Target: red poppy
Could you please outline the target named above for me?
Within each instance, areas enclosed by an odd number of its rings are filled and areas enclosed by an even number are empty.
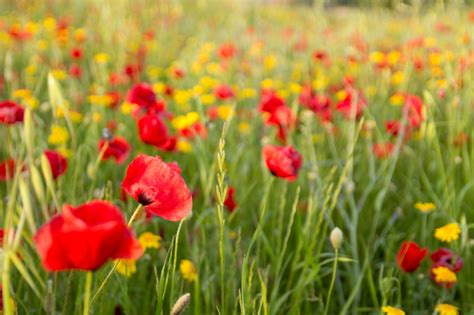
[[[149,84],[143,83],[138,83],[131,88],[128,92],[126,96],[126,101],[130,103],[138,105],[138,110],[133,113],[136,118],[141,112],[149,113],[150,112],[157,113],[163,111],[165,108],[165,102],[157,100],[156,96],[152,88]]]
[[[144,143],[156,146],[162,145],[167,141],[168,135],[167,127],[158,115],[152,114],[148,114],[139,119],[138,122],[139,134],[140,138]]]
[[[355,89],[351,87],[346,87],[346,95],[336,106],[336,110],[340,112],[344,115],[346,119],[357,118],[362,114],[362,110],[367,106],[367,102],[361,91]]]
[[[299,96],[299,100],[300,104],[304,106],[318,115],[321,120],[325,122],[332,120],[332,112],[330,106],[330,98],[325,95],[319,95],[315,93],[312,89],[310,85],[303,86],[303,88]]]
[[[125,138],[116,136],[110,141],[103,139],[99,140],[98,149],[100,153],[103,149],[106,144],[107,146],[104,151],[102,156],[102,160],[106,160],[112,158],[114,158],[117,164],[121,164],[127,160],[129,156],[131,149],[130,145]]]
[[[409,124],[410,123],[411,128],[419,128],[421,124],[424,119],[423,108],[423,104],[421,98],[415,95],[405,95],[405,100],[404,111],[406,112]]]
[[[160,156],[155,157],[144,155],[140,155],[129,164],[122,184],[122,188],[137,201],[144,206],[146,211],[170,221],[179,221],[189,215],[192,209],[192,196],[184,180],[180,175],[181,171],[179,167],[176,163],[164,163]]]
[[[402,270],[406,272],[412,272],[416,271],[422,261],[425,257],[428,252],[426,248],[422,248],[416,243],[412,241],[404,241],[397,255],[396,259],[397,263]]]
[[[66,158],[58,152],[57,151],[49,150],[45,150],[44,153],[49,162],[53,178],[54,179],[58,178],[58,177],[66,172],[68,164]]]
[[[111,91],[106,93],[106,94],[110,99],[110,107],[114,109],[115,108],[117,107],[120,101],[120,96],[121,98],[120,92],[116,91]]]
[[[300,153],[291,146],[275,146],[270,144],[264,146],[262,150],[262,155],[267,167],[274,176],[282,178],[288,181],[293,181],[297,178],[298,172],[302,164],[302,157]]]
[[[13,159],[7,159],[9,160],[2,161],[0,164],[0,181],[5,181],[14,177],[16,163],[15,162]]]
[[[82,74],[82,70],[79,65],[75,64],[72,64],[69,69],[69,73],[72,77],[76,78],[80,78]]]
[[[222,85],[217,86],[214,91],[214,94],[218,99],[223,100],[227,100],[232,98],[236,95],[235,94],[233,90],[230,86],[222,84]]]
[[[229,186],[227,190],[226,197],[224,201],[224,205],[227,209],[228,211],[232,213],[235,209],[237,206],[234,195],[235,193],[235,188],[231,186]]]
[[[169,136],[164,143],[160,144],[158,147],[159,149],[164,151],[173,152],[176,150],[177,140],[178,140],[176,136]]]
[[[234,44],[230,43],[226,43],[228,44],[224,44],[219,47],[218,52],[219,57],[223,59],[230,59],[236,54],[237,50]]]
[[[0,102],[0,123],[7,124],[14,124],[18,122],[23,122],[24,113],[24,109],[21,106],[14,102],[10,101],[6,101]]]
[[[75,207],[65,204],[61,213],[55,216],[47,223],[40,228],[34,237],[34,241],[44,267],[49,271],[58,271],[75,269],[86,270],[97,270],[110,259],[137,259],[142,255],[143,251],[140,244],[126,224],[119,208],[106,201],[95,200]]]
[[[373,145],[373,152],[376,157],[380,159],[385,159],[389,157],[393,152],[394,148],[394,145],[390,142],[388,141],[384,143],[377,143]]]
[[[187,128],[180,130],[181,135],[187,138],[191,139],[197,136],[201,137],[202,138],[206,138],[208,133],[206,126],[202,123],[198,122]]]
[[[70,54],[73,59],[81,59],[83,55],[82,49],[80,47],[76,47],[76,48],[71,49]]]
[[[263,90],[262,93],[259,105],[259,110],[263,112],[267,112],[270,113],[275,111],[275,109],[281,106],[286,106],[285,101],[274,92],[276,91],[268,90]]]

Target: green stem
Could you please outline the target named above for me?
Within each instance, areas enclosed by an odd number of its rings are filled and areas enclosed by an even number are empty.
[[[84,302],[83,315],[89,315],[90,301],[91,293],[92,281],[92,277],[93,275],[91,271],[88,271],[86,274],[86,280],[84,294]]]
[[[328,293],[328,296],[327,301],[325,307],[324,315],[326,315],[328,314],[331,297],[335,282],[337,269],[338,255],[338,249],[335,249],[335,258],[334,262],[333,267],[332,277]]]

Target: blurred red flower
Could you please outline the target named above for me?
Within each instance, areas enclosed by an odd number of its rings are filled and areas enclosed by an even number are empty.
[[[381,143],[377,143],[373,145],[373,152],[376,157],[380,159],[385,159],[391,155],[394,149],[394,145],[391,142],[387,141],[388,142]]]
[[[10,159],[0,162],[0,181],[5,181],[14,177],[16,163],[15,162],[13,159]]]
[[[236,95],[235,94],[233,90],[230,86],[223,84],[218,86],[217,86],[214,91],[214,94],[218,99],[223,100],[227,100],[232,98]]]
[[[235,188],[231,186],[229,186],[227,190],[226,197],[224,201],[224,205],[227,209],[228,211],[232,213],[235,209],[237,206],[234,195],[235,193]]]
[[[119,208],[106,201],[95,200],[75,207],[65,204],[61,213],[55,216],[47,223],[40,228],[34,237],[34,241],[44,267],[49,271],[58,271],[75,269],[86,270],[97,270],[110,259],[137,259],[142,255],[143,251],[140,244],[126,224]]]
[[[170,221],[179,221],[189,215],[192,209],[192,196],[184,180],[180,175],[181,171],[177,163],[167,163],[162,161],[161,156],[154,157],[141,154],[130,163],[127,169],[125,177],[122,183],[122,188],[134,199],[145,207],[146,211]]]
[[[168,133],[167,128],[165,124],[158,115],[152,114],[148,114],[139,119],[137,125],[138,123],[139,134],[140,138],[144,143],[156,146],[162,145],[166,142],[168,137]]]
[[[426,248],[422,248],[416,243],[412,241],[404,241],[397,255],[396,260],[398,265],[403,271],[408,272],[412,272],[416,271],[420,264],[427,254],[428,250]]]
[[[14,124],[18,122],[23,122],[24,113],[24,109],[21,106],[14,102],[10,101],[6,101],[0,102],[0,123],[7,124]]]
[[[157,100],[155,93],[150,85],[146,83],[138,83],[131,88],[128,92],[126,96],[126,101],[130,103],[138,105],[138,110],[133,113],[134,117],[138,117],[142,112],[149,113],[158,113],[164,111],[165,107],[165,103],[163,101]]]
[[[131,149],[130,145],[125,138],[116,136],[111,140],[109,141],[105,139],[100,139],[98,146],[99,153],[103,150],[104,146],[108,145],[107,146],[104,151],[102,156],[102,160],[107,160],[111,158],[114,158],[117,164],[121,164],[127,160],[129,156]]]
[[[270,171],[274,176],[282,178],[288,181],[293,181],[297,178],[298,172],[302,164],[302,157],[300,153],[291,146],[276,146],[268,144],[263,147],[262,152],[263,158],[267,166]]]
[[[56,151],[52,150],[45,150],[44,153],[49,162],[53,178],[54,179],[58,178],[58,177],[66,172],[68,164],[66,159],[63,155]]]

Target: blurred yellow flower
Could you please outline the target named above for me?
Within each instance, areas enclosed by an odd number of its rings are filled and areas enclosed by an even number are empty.
[[[435,232],[434,237],[443,242],[448,242],[448,243],[458,239],[461,232],[461,229],[458,223],[450,223],[446,225],[436,229]]]
[[[452,305],[448,304],[438,304],[435,309],[435,313],[436,312],[440,315],[458,315],[459,313],[458,308]]]
[[[232,114],[233,108],[231,105],[219,105],[217,109],[218,116],[223,120],[227,120],[228,117]]]
[[[438,283],[444,282],[445,283],[453,283],[457,282],[457,278],[456,273],[452,271],[448,268],[443,266],[439,266],[432,269],[433,275],[434,273],[435,281]]]
[[[180,270],[182,277],[186,280],[190,282],[197,280],[198,275],[195,267],[193,263],[189,260],[181,260],[180,265]]]
[[[391,315],[405,315],[405,312],[402,310],[398,308],[390,306],[384,306],[382,307],[382,311],[384,314]]]
[[[104,64],[108,62],[109,60],[109,55],[105,53],[99,53],[94,56],[95,61],[100,64]]]
[[[56,28],[56,20],[50,16],[43,21],[43,27],[48,31],[54,31]]]
[[[30,97],[32,94],[31,90],[27,89],[16,89],[18,90],[14,90],[11,97],[20,99],[23,98]]]
[[[61,126],[57,125],[52,125],[50,134],[48,137],[48,143],[54,145],[61,145],[66,143],[69,139],[69,133],[67,129]]]
[[[210,105],[214,103],[215,103],[215,96],[211,94],[204,94],[200,97],[202,105]]]
[[[192,144],[188,141],[183,139],[178,139],[176,146],[177,150],[183,153],[188,153],[192,152],[193,146],[192,148]]]
[[[135,260],[127,259],[121,259],[117,261],[116,271],[121,274],[127,277],[129,277],[136,272],[136,262]]]
[[[188,128],[192,126],[197,122],[199,121],[199,114],[196,112],[190,112],[185,115],[176,116],[176,117],[172,119],[171,124],[174,128],[178,130],[182,130]]]
[[[369,58],[372,63],[381,63],[383,62],[385,58],[385,54],[383,52],[377,51],[375,51],[370,54]]]
[[[393,94],[390,98],[390,104],[396,106],[400,106],[404,104],[405,99],[404,95],[400,93],[395,93],[397,94]]]
[[[160,236],[152,233],[150,232],[145,232],[140,235],[138,239],[140,243],[144,249],[152,248],[159,249],[161,246],[161,240],[162,240]]]
[[[60,80],[62,80],[66,78],[67,76],[66,72],[62,71],[64,70],[59,69],[55,69],[53,70],[52,71],[52,75],[53,75],[55,79]]]
[[[84,41],[86,37],[86,33],[85,29],[81,28],[79,28],[74,31],[74,36],[76,41],[80,42]]]
[[[404,73],[402,71],[398,71],[394,73],[391,78],[391,83],[394,85],[400,85],[404,80]]]
[[[390,65],[396,65],[399,61],[401,57],[401,53],[398,51],[391,51],[387,56],[387,60]]]
[[[250,124],[246,122],[240,122],[238,126],[238,129],[240,133],[244,134],[248,134],[250,131]]]
[[[92,121],[96,122],[100,122],[102,119],[102,115],[98,112],[93,112],[92,115]]]
[[[434,203],[428,202],[422,203],[424,202],[418,202],[415,204],[415,208],[421,212],[426,213],[428,213],[433,211],[436,209],[436,205]]]
[[[277,60],[276,56],[272,55],[269,55],[265,57],[263,62],[264,66],[264,69],[268,71],[272,70],[276,65],[277,64]]]
[[[121,112],[126,115],[130,114],[131,113],[136,109],[137,105],[128,102],[124,102],[120,107]]]
[[[160,82],[156,82],[158,83],[153,84],[152,88],[155,93],[160,94],[164,93],[166,87],[164,83]]]
[[[245,88],[241,90],[239,94],[239,98],[242,99],[253,98],[255,97],[257,93],[255,89],[251,88]]]

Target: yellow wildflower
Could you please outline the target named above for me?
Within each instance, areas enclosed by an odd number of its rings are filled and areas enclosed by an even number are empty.
[[[371,62],[378,64],[383,62],[385,58],[385,54],[383,52],[377,51],[375,51],[371,53],[369,58]]]
[[[452,305],[448,304],[438,304],[435,309],[436,312],[440,315],[458,315],[459,313],[458,308]]]
[[[218,116],[223,120],[225,120],[232,114],[233,108],[231,105],[222,105],[217,108],[217,110]]]
[[[426,213],[428,213],[433,211],[436,209],[436,205],[434,203],[428,202],[422,203],[424,202],[418,202],[415,204],[415,208],[421,212]]]
[[[102,115],[98,112],[93,112],[92,115],[92,120],[95,122],[100,122],[102,119]]]
[[[123,102],[120,108],[120,109],[123,114],[127,115],[133,112],[137,106],[134,104],[127,102]]]
[[[160,242],[162,240],[160,236],[152,233],[150,232],[145,232],[140,235],[138,239],[140,243],[144,249],[152,248],[159,249],[161,246]]]
[[[249,98],[253,98],[255,97],[257,93],[255,89],[251,88],[245,88],[241,90],[239,94],[239,98],[244,99]]]
[[[436,229],[435,232],[434,237],[443,242],[448,242],[448,243],[458,239],[461,232],[461,229],[458,223],[451,223]]]
[[[188,141],[183,139],[179,139],[177,142],[176,146],[177,150],[181,152],[186,153],[192,152],[192,148],[193,150],[192,144]]]
[[[394,85],[399,85],[403,82],[404,78],[404,73],[402,71],[398,71],[394,73],[391,78],[391,83]]]
[[[197,122],[199,121],[199,114],[196,112],[190,112],[185,115],[176,116],[176,117],[172,119],[171,124],[174,128],[178,130],[182,130],[188,128],[192,126]]]
[[[116,271],[123,275],[127,277],[129,277],[136,272],[136,261],[131,259],[121,259],[117,261]]]
[[[200,96],[201,100],[201,103],[204,105],[210,105],[214,103],[215,103],[215,96],[211,94],[204,94]]]
[[[405,315],[405,312],[402,310],[398,308],[390,306],[384,306],[382,307],[382,311],[384,314],[391,315]]]
[[[268,71],[272,70],[275,66],[277,64],[277,60],[276,56],[272,55],[269,55],[265,57],[263,62],[264,64],[264,69]]]
[[[105,53],[99,53],[94,56],[95,61],[100,64],[104,64],[108,62],[109,60],[109,55]]]
[[[186,280],[190,282],[197,280],[198,275],[195,267],[193,263],[189,260],[181,260],[180,265],[180,270],[182,277]]]
[[[250,131],[250,124],[246,122],[241,122],[240,124],[239,122],[238,128],[239,132],[243,134],[248,134]]]
[[[432,271],[435,277],[435,281],[438,283],[444,282],[445,283],[453,283],[457,282],[457,278],[456,273],[452,271],[448,268],[443,266],[439,266],[434,268],[433,267]]]
[[[61,80],[65,79],[67,75],[63,70],[59,69],[55,69],[52,71],[52,75],[53,75],[55,79],[60,80]]]
[[[391,105],[398,106],[404,105],[403,104],[405,100],[405,96],[404,98],[403,94],[397,93],[390,97],[390,101]]]
[[[166,87],[164,83],[160,82],[156,82],[158,83],[153,84],[152,88],[155,93],[160,94],[164,93]]]
[[[48,143],[52,144],[53,145],[61,145],[66,143],[69,139],[69,133],[67,129],[61,126],[57,125],[52,125],[50,134],[48,137]]]

